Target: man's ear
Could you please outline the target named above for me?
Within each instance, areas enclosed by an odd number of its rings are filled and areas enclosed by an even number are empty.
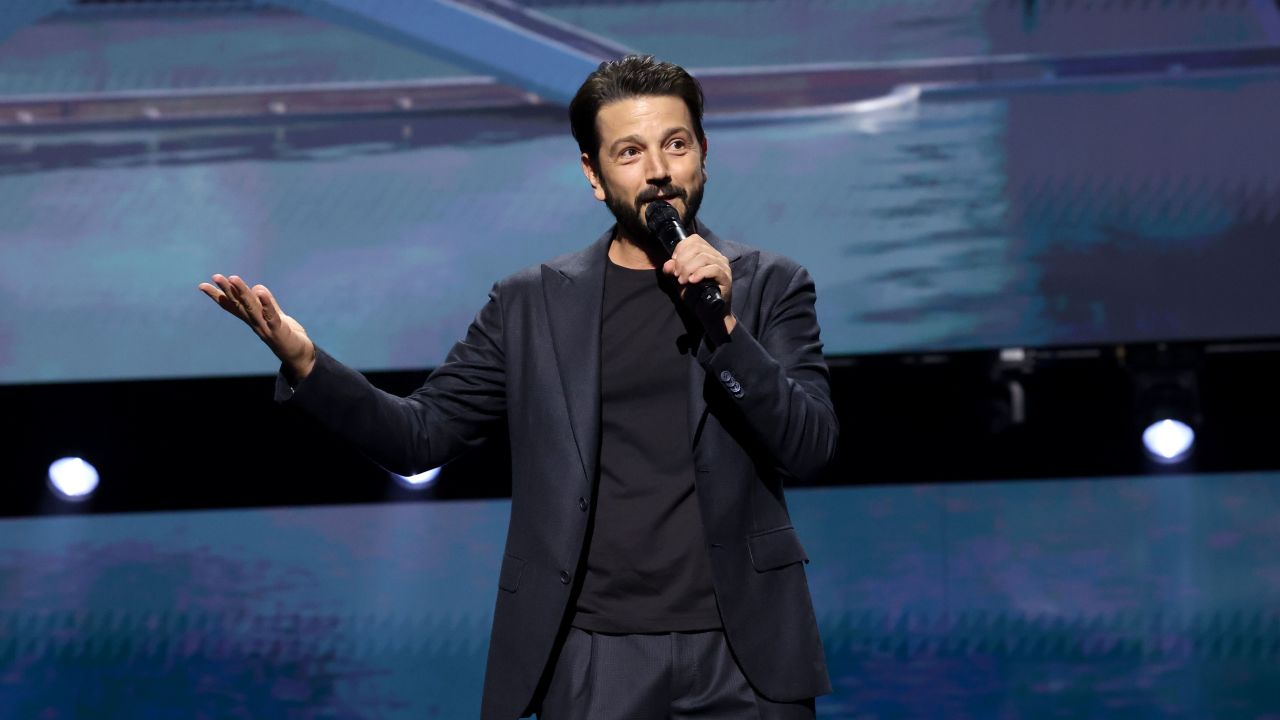
[[[593,189],[595,198],[600,201],[605,201],[605,195],[602,184],[595,166],[591,160],[587,153],[582,153],[580,159],[582,170],[586,178]]]
[[[704,134],[701,140],[701,165],[704,184],[707,180],[706,162],[708,151],[708,141]]]

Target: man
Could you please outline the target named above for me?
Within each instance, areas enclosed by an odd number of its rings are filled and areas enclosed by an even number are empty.
[[[831,691],[803,568],[806,558],[782,499],[784,481],[818,474],[834,452],[837,432],[808,273],[790,260],[719,239],[696,219],[706,177],[701,88],[683,69],[645,56],[604,63],[586,79],[569,109],[585,179],[618,221],[595,244],[498,282],[464,338],[421,388],[407,398],[388,396],[317,348],[265,287],[218,275],[200,289],[251,326],[283,362],[276,397],[310,413],[380,464],[403,475],[437,467],[479,441],[493,421],[508,418],[513,467],[512,516],[500,575],[482,707],[483,718],[512,718],[536,711],[541,718],[813,718],[813,697]],[[642,219],[650,202],[669,201],[692,233],[664,258]],[[682,291],[705,280],[715,281],[726,304],[719,316],[691,313]]]

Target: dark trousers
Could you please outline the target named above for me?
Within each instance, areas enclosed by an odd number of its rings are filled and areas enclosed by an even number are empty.
[[[813,720],[815,713],[813,699],[797,703],[775,703],[757,695],[741,672],[721,631],[657,634],[611,635],[570,628],[557,660],[538,715],[539,720],[658,720],[692,718],[703,720]]]

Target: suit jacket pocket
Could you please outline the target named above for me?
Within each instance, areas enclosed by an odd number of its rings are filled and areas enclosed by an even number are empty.
[[[499,587],[501,590],[514,593],[518,588],[521,577],[526,561],[510,554],[505,554],[503,560],[499,577]]]
[[[803,562],[807,564],[808,558],[792,525],[750,535],[747,539],[749,553],[754,569],[759,572],[777,569],[791,564]]]

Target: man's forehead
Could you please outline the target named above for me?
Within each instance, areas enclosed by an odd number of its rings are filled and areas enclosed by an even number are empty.
[[[688,107],[680,97],[671,95],[646,95],[626,98],[603,105],[597,113],[596,121],[603,140],[607,143],[610,135],[628,135],[638,130],[652,128],[661,133],[672,127],[679,127],[692,131],[692,120]]]

